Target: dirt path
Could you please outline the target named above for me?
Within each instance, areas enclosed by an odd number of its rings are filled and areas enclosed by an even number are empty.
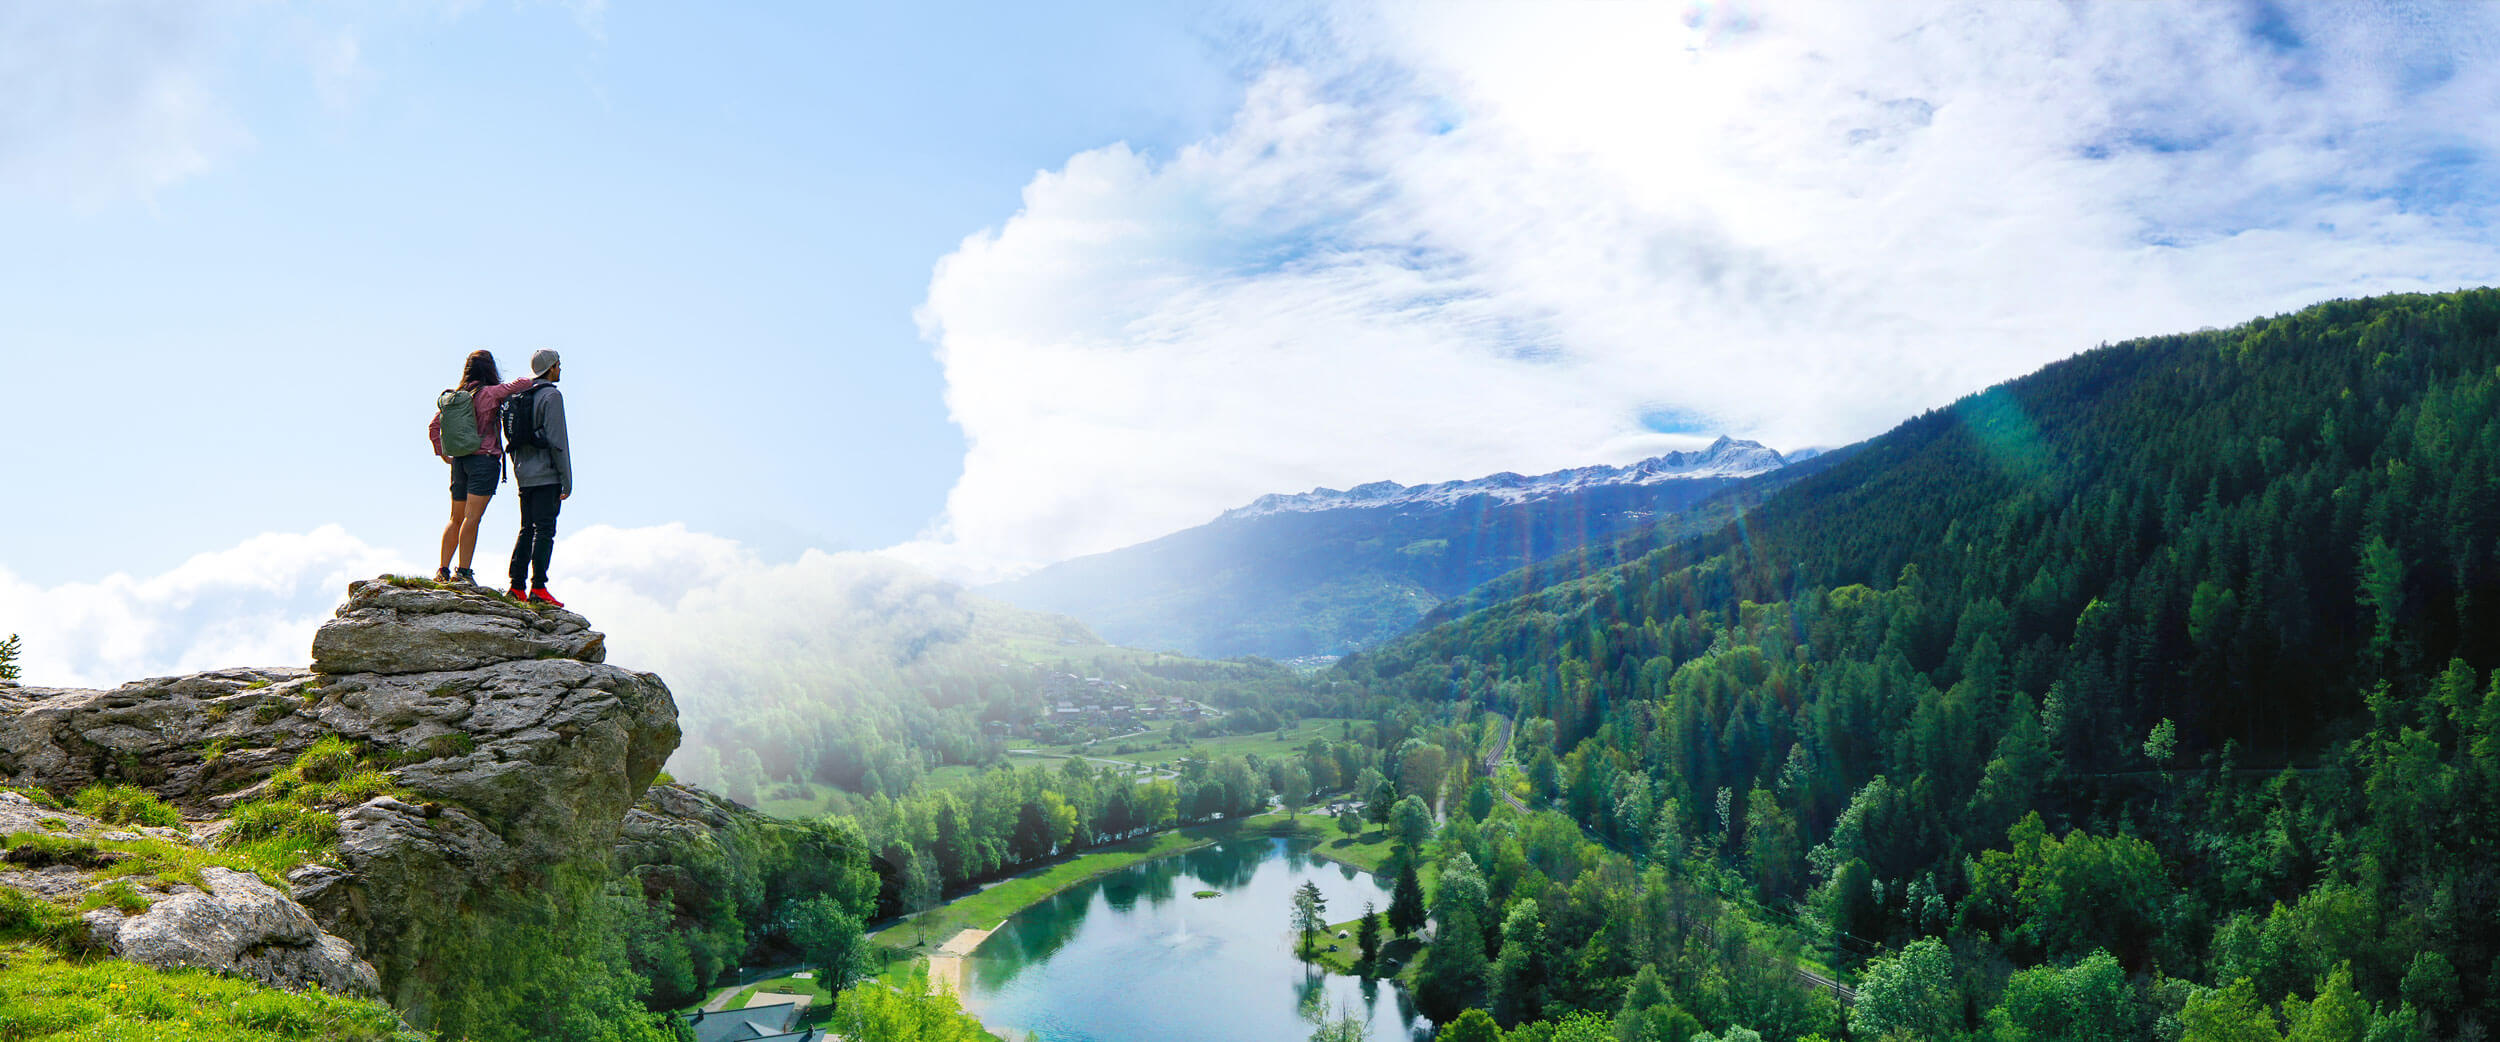
[[[957,996],[964,995],[963,960],[993,932],[993,929],[964,929],[942,944],[929,958],[930,978],[933,984],[947,989]]]

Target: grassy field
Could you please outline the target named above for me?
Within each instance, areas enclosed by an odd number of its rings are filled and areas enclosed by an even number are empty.
[[[1186,751],[1194,749],[1210,757],[1253,754],[1273,758],[1297,751],[1319,736],[1334,740],[1341,738],[1344,720],[1337,718],[1311,718],[1302,721],[1281,740],[1272,732],[1204,738],[1186,742],[1175,741],[1168,735],[1169,724],[1158,725],[1141,734],[1098,742],[1087,754],[1100,757],[1153,763],[1177,759]],[[1114,751],[1123,748],[1135,749],[1131,754]]]
[[[810,1012],[816,1014],[823,1012],[819,1007],[825,1002],[826,994],[814,979],[802,979],[794,977],[782,977],[758,982],[743,988],[729,1002],[727,1009],[742,1009],[760,992],[794,993],[810,996],[813,1001]]]
[[[1312,962],[1336,974],[1356,976],[1356,963],[1360,957],[1357,928],[1358,920],[1350,920],[1328,926],[1325,936],[1315,939]],[[1418,937],[1392,938],[1387,936],[1385,929],[1382,962],[1384,968],[1391,968],[1390,976],[1395,977],[1408,968],[1424,946]],[[1335,933],[1344,931],[1349,936],[1336,940]],[[1337,951],[1327,951],[1329,944],[1337,945]]]
[[[829,786],[805,783],[809,793],[807,797],[783,799],[761,800],[754,808],[759,812],[776,817],[792,819],[805,819],[817,817],[825,812],[824,805],[825,797],[836,790]]]
[[[1297,826],[1288,827],[1282,814],[1271,814],[1262,816],[1274,820],[1276,833],[1297,835],[1317,841],[1313,854],[1375,874],[1382,871],[1392,850],[1393,842],[1388,829],[1366,823],[1364,831],[1350,837],[1339,831],[1333,818],[1307,812],[1301,815]]]

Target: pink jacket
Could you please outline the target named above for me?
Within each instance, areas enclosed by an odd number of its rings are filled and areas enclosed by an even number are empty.
[[[503,384],[482,386],[473,390],[473,400],[482,441],[479,453],[500,457],[503,453],[502,438],[498,410],[501,402],[511,394],[528,387],[534,382],[532,377],[523,377]],[[429,438],[436,454],[441,456],[440,420],[438,416],[429,422]]]

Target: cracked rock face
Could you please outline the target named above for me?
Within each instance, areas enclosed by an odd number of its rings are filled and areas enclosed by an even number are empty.
[[[673,698],[659,677],[606,664],[604,638],[574,612],[526,606],[484,590],[368,581],[351,584],[347,601],[313,639],[314,669],[233,669],[135,682],[112,690],[0,688],[0,783],[39,786],[63,796],[99,779],[138,783],[195,817],[209,818],[266,794],[268,777],[325,735],[349,737],[370,763],[386,765],[401,793],[338,809],[341,838],[334,858],[290,873],[288,887],[317,925],[349,943],[377,970],[381,995],[421,1025],[433,996],[424,968],[429,940],[455,935],[452,921],[489,892],[529,888],[558,863],[608,857],[625,818],[680,739]],[[154,928],[117,924],[115,931],[154,939]],[[201,951],[224,952],[226,942],[203,936]],[[174,941],[148,940],[155,950],[174,951]],[[220,824],[210,821],[197,831],[211,837]]]

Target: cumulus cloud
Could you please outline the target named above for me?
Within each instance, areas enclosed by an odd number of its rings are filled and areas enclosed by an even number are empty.
[[[2335,296],[2476,284],[2500,269],[2489,220],[2500,137],[2498,15],[2481,7],[2275,13],[2269,7],[1787,4],[1777,9],[1437,3],[1340,9],[1291,31],[1224,131],[1163,157],[1108,145],[1033,178],[1017,213],[938,262],[920,316],[970,448],[943,517],[901,556],[976,579],[1155,537],[1265,493],[1386,478],[1411,482],[1629,460],[1726,432],[1788,447],[1861,439],[1911,414],[2105,340],[2233,322]]]
[[[117,574],[95,581],[38,588],[0,566],[0,633],[17,632],[23,639],[22,680],[40,686],[109,686],[146,677],[244,665],[301,665],[307,662],[313,630],[332,614],[350,580],[375,575],[404,563],[399,556],[367,544],[333,524],[305,533],[263,534],[229,549],[199,554],[163,574],[145,577]]]

